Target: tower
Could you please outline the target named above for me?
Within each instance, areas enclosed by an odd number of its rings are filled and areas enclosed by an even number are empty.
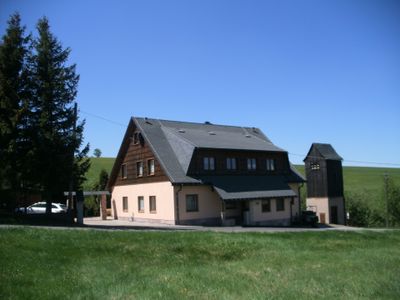
[[[304,161],[307,183],[307,201],[306,199],[307,208],[316,212],[319,218],[320,223],[341,224],[345,224],[345,207],[343,189],[343,180],[342,159],[330,144],[313,143]]]

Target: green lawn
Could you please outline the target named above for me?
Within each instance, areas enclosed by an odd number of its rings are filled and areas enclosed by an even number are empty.
[[[400,299],[400,232],[331,232],[285,233],[265,234],[261,233],[164,232],[103,231],[81,230],[53,230],[21,228],[17,229],[0,229],[0,299],[180,299],[184,298],[207,299],[355,299]]]

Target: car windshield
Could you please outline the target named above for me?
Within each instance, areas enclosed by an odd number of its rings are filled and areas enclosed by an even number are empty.
[[[60,206],[62,209],[66,209],[67,208],[65,204],[60,204]]]
[[[46,204],[44,203],[36,203],[31,206],[33,208],[45,208],[46,206]]]

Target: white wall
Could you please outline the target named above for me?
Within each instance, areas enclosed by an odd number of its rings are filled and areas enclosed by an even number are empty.
[[[291,216],[290,213],[290,206],[291,198],[285,198],[284,200],[285,206],[285,210],[281,211],[276,211],[276,199],[271,199],[271,212],[262,212],[262,200],[254,200],[250,202],[250,222],[253,224],[267,222],[271,222],[271,226],[274,222],[273,221],[282,221],[282,224],[275,224],[278,225],[289,225]]]

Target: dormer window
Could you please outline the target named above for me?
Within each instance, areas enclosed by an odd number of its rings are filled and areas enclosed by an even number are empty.
[[[250,170],[256,170],[257,167],[256,160],[255,158],[248,158],[247,161],[247,169]]]
[[[271,171],[269,172],[275,171],[275,160],[273,159],[266,159],[266,167],[267,171]]]
[[[236,158],[227,158],[226,161],[226,169],[229,170],[235,170],[237,169]]]
[[[203,160],[203,169],[206,170],[215,170],[215,161],[214,157],[204,157]]]
[[[122,164],[121,167],[121,177],[122,179],[126,179],[127,177],[127,166],[126,164]]]

